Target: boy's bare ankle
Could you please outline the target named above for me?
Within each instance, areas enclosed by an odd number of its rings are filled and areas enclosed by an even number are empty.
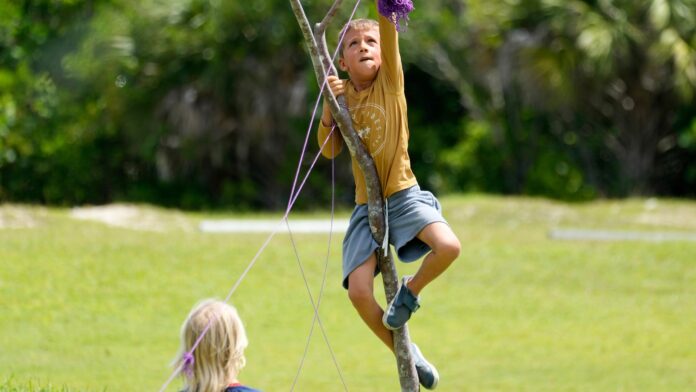
[[[421,290],[421,288],[416,285],[414,287],[413,282],[414,276],[410,276],[404,283],[407,288],[416,296],[418,296]]]

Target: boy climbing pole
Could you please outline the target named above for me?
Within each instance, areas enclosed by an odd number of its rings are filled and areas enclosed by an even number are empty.
[[[394,347],[391,331],[402,327],[420,306],[419,295],[423,289],[449,267],[459,254],[461,245],[442,215],[439,202],[430,192],[420,189],[410,166],[408,151],[409,133],[403,74],[398,42],[398,33],[395,25],[402,13],[398,9],[390,8],[381,0],[376,0],[380,13],[379,20],[357,19],[346,25],[339,53],[339,68],[348,74],[349,79],[343,80],[331,75],[326,79],[334,96],[344,95],[354,128],[374,160],[383,192],[387,221],[388,242],[395,247],[399,259],[405,262],[413,262],[426,255],[415,276],[404,276],[397,294],[384,311],[374,297],[373,282],[378,270],[376,253],[382,247],[373,238],[369,227],[365,179],[354,158],[352,165],[356,189],[355,206],[343,244],[343,286],[347,288],[350,300],[367,326],[393,351]],[[419,381],[426,389],[435,389],[439,380],[438,371],[424,357],[414,343],[410,348],[415,360]],[[318,137],[320,147],[329,135],[334,123],[329,107],[325,102]],[[343,144],[340,134],[333,132],[322,151],[323,156],[332,159],[341,151]]]

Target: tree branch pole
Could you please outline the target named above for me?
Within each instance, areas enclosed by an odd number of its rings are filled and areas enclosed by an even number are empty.
[[[332,114],[337,123],[346,145],[351,155],[356,159],[365,179],[368,198],[368,215],[371,232],[378,244],[382,244],[385,236],[385,224],[384,203],[381,186],[375,165],[372,158],[353,127],[344,96],[334,97],[330,89],[325,82],[327,75],[336,75],[337,73],[326,45],[325,33],[328,25],[343,1],[336,0],[321,23],[317,24],[313,33],[305,13],[299,0],[290,0],[293,11],[297,19],[309,51],[317,80],[322,89],[323,96],[328,103]],[[410,340],[407,325],[393,332],[393,337],[400,383],[402,391],[413,392],[419,390],[419,384],[414,362],[410,350]],[[398,289],[398,277],[390,248],[386,254],[380,249],[377,253],[378,264],[382,275],[387,303],[393,299]]]

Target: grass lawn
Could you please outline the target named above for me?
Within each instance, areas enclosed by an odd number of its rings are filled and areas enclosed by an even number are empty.
[[[422,293],[422,307],[409,324],[412,337],[441,373],[440,391],[696,391],[696,242],[558,241],[547,238],[552,228],[589,228],[616,230],[696,232],[696,202],[661,200],[603,201],[571,205],[546,200],[469,195],[442,198],[445,214],[464,245],[462,255],[450,270]],[[179,327],[193,304],[206,297],[224,298],[269,235],[265,234],[208,234],[196,230],[201,219],[240,217],[232,214],[194,214],[139,205],[138,230],[73,219],[70,210],[6,205],[0,207],[0,391],[157,391],[171,373],[170,363],[177,352]],[[278,233],[231,298],[247,325],[250,342],[247,367],[241,374],[242,381],[267,392],[291,389],[312,323],[312,310],[288,234]],[[349,391],[399,391],[394,358],[360,321],[340,284],[340,254],[342,234],[334,234],[320,315]],[[322,336],[316,328],[295,391],[342,391],[342,384]],[[328,245],[328,234],[294,234],[299,253],[314,298],[319,293]],[[281,214],[248,214],[243,217],[280,219]],[[399,274],[412,273],[417,265],[399,264]],[[292,214],[291,218],[328,217],[328,214]],[[167,391],[176,391],[182,386],[178,380]],[[384,297],[378,278],[378,299]]]

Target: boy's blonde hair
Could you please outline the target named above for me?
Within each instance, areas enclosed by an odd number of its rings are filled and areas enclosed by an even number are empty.
[[[359,19],[354,19],[348,22],[339,33],[339,41],[347,35],[350,30],[368,30],[375,29],[379,32],[379,25],[378,21],[371,19],[361,18],[357,18]],[[339,57],[343,59],[343,52],[345,45],[345,40],[341,44],[341,48],[339,52]]]
[[[230,381],[236,379],[239,372],[246,364],[244,351],[249,343],[241,320],[235,308],[227,303],[217,300],[208,299],[201,302],[192,309],[181,329],[181,352],[178,360],[180,366],[184,364],[186,357],[201,334],[208,327],[207,331],[193,352],[193,363],[187,375],[186,382],[186,392],[219,392],[225,389]]]

